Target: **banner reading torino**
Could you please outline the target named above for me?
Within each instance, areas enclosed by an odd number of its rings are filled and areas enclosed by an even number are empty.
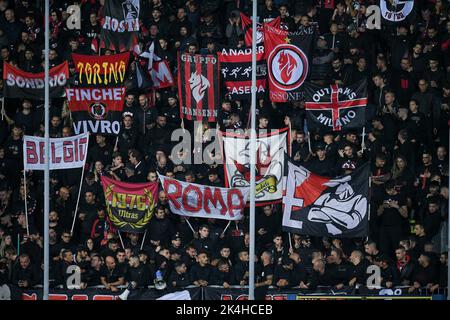
[[[250,189],[249,187],[241,188],[224,188],[208,186],[184,182],[159,175],[159,178],[169,200],[169,204],[172,212],[179,215],[200,218],[208,218],[228,220],[241,220],[243,209],[245,208]]]
[[[86,133],[75,136],[63,138],[50,138],[50,170],[67,169],[83,167],[86,161],[88,149],[89,135]],[[25,135],[23,144],[24,164],[25,170],[45,170],[44,154],[45,138]]]
[[[154,182],[152,183],[128,183],[122,182],[103,176],[102,175],[101,180],[105,196],[108,216],[114,227],[121,231],[128,232],[144,232],[147,225],[150,221],[157,201],[158,184]]]
[[[124,84],[126,77],[126,73],[130,55],[130,52],[120,54],[99,56],[95,55],[90,55],[72,54],[74,64],[77,74],[76,80],[78,86],[121,86]]]
[[[19,98],[21,99],[26,98],[38,100],[43,100],[44,96],[45,76],[44,72],[36,73],[28,73],[13,66],[8,63],[4,63],[3,75],[4,85],[4,95],[8,98]],[[50,69],[49,74],[50,98],[59,98],[63,96],[64,92],[64,86],[66,85],[69,74],[68,62],[66,60],[65,62]]]

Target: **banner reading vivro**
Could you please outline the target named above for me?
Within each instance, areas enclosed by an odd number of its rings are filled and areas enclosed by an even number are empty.
[[[102,176],[101,180],[105,196],[108,216],[114,227],[121,231],[128,232],[144,232],[145,228],[150,221],[157,201],[158,183],[137,183],[139,184],[121,182]]]
[[[65,138],[50,138],[50,170],[67,169],[83,167],[86,161],[89,141],[89,135],[87,133]],[[44,152],[45,148],[45,138],[25,135],[23,144],[24,164],[25,170],[45,170]]]

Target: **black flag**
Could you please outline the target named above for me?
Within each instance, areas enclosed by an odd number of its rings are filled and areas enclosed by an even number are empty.
[[[326,236],[346,238],[363,237],[367,236],[368,228],[369,178],[369,164],[367,163],[357,169],[349,175],[332,178],[328,178],[316,175],[305,168],[288,162],[288,173],[286,194],[283,198],[283,220],[282,225],[284,231],[322,237]]]

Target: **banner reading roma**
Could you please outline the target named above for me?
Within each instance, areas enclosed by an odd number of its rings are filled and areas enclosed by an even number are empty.
[[[125,232],[144,232],[145,228],[150,221],[157,201],[158,184],[154,182],[152,183],[128,183],[122,182],[103,176],[102,175],[101,180],[104,191],[108,215],[115,228]]]
[[[184,182],[166,177],[158,174],[160,180],[169,200],[169,204],[172,212],[179,215],[200,218],[208,218],[230,220],[241,220],[243,209],[245,208],[247,199],[250,191],[250,187],[240,188],[224,188],[208,186]]]
[[[28,73],[13,66],[8,63],[4,63],[3,75],[4,85],[4,96],[8,98],[19,98],[21,99],[26,98],[38,100],[43,100],[44,96],[45,76],[44,72],[36,73]],[[64,92],[64,87],[66,84],[69,77],[69,72],[68,63],[67,61],[50,69],[49,74],[50,98],[59,98],[63,96]]]
[[[216,55],[199,55],[201,54],[192,55],[182,53],[178,59],[178,83],[180,110],[180,117],[189,120],[215,122],[218,115],[217,109],[220,105],[219,84],[219,64]]]
[[[139,21],[140,17],[140,0],[107,0],[104,5],[104,17],[102,21],[101,39],[100,47],[113,50],[117,52],[121,52],[128,51],[138,44],[138,34],[140,29],[140,25]]]
[[[83,167],[86,161],[89,141],[89,135],[87,133],[64,138],[50,138],[50,170],[67,169]],[[24,166],[25,170],[45,170],[44,156],[45,138],[25,135],[23,144]]]
[[[309,69],[309,58],[310,48],[315,35],[314,33],[294,32],[288,32],[265,24],[264,28],[265,44],[265,53],[267,58],[269,87],[269,95],[272,102],[300,101],[303,97],[301,87],[308,75]]]
[[[252,49],[248,48],[244,49],[224,49],[218,55],[222,77],[228,90],[227,96],[228,95],[230,99],[250,99],[251,95]],[[258,47],[257,50],[256,82],[257,92],[257,96],[261,97],[266,93],[267,87],[267,65],[264,59],[264,54],[263,47]]]
[[[260,133],[257,138],[256,145],[257,154],[256,157],[256,200],[257,206],[280,202],[283,195],[283,179],[284,173],[285,153],[289,154],[288,146],[289,136],[288,127],[280,130],[272,130],[266,134]],[[244,135],[232,134],[225,132],[220,132],[220,136],[224,144],[224,160],[225,182],[227,187],[248,187],[250,184],[250,142],[249,137]]]
[[[130,53],[128,52],[119,54],[102,56],[92,55],[71,54],[73,59],[76,71],[78,74],[76,78],[77,82],[77,86],[121,86],[124,84]]]

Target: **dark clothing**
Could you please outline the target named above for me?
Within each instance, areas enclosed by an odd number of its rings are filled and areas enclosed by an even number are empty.
[[[198,281],[199,280],[203,280],[208,282],[209,283],[213,283],[213,268],[212,266],[208,264],[202,267],[197,263],[198,264],[194,264],[190,270],[190,275],[192,282]]]

